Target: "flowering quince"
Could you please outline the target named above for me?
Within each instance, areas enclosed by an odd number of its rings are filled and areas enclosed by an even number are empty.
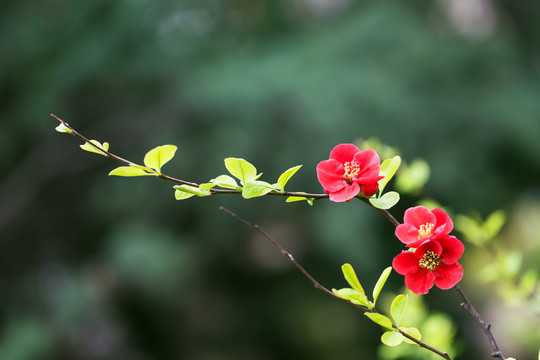
[[[463,243],[453,236],[447,235],[434,240],[428,240],[418,247],[414,252],[410,250],[404,251],[393,259],[392,266],[398,273],[405,276],[405,284],[407,288],[416,294],[426,294],[432,288],[434,284],[441,289],[450,289],[460,281],[463,275],[463,270],[460,264],[457,262],[463,253],[464,249]]]
[[[317,166],[317,177],[323,188],[325,193],[329,194],[329,200],[336,202],[343,202],[348,201],[359,194],[368,197],[374,195],[378,189],[378,181],[384,177],[379,175],[380,167],[380,159],[378,155],[375,151],[370,149],[361,151],[358,147],[353,144],[341,144],[334,147],[330,154],[329,160],[321,161]]]
[[[419,206],[406,209],[404,216],[404,223],[397,226],[395,234],[399,239],[409,247],[416,248],[426,241],[431,240],[435,240],[440,237],[448,235],[453,228],[453,223],[449,216],[442,210],[437,208],[430,211],[425,206]]]

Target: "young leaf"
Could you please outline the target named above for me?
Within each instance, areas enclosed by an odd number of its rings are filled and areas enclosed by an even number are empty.
[[[366,313],[363,313],[375,323],[381,326],[390,330],[393,330],[392,323],[392,321],[386,316],[379,313],[364,312]]]
[[[297,165],[299,166],[292,167],[287,170],[283,173],[282,173],[278,179],[277,184],[282,191],[284,191],[285,187],[285,186],[288,181],[302,166],[303,165]]]
[[[365,292],[358,279],[353,268],[350,264],[346,263],[347,264],[342,265],[342,271],[346,280],[350,285],[351,287],[357,291],[365,296]]]
[[[383,209],[385,210],[389,209],[399,202],[400,197],[398,193],[394,191],[391,191],[386,193],[379,198],[369,198],[370,203],[375,207],[379,209]]]
[[[337,289],[332,289],[333,293],[344,299],[348,300],[354,304],[364,306],[370,308],[372,308],[371,307],[367,298],[366,295],[359,292],[358,291],[351,288],[341,288],[343,289],[335,290]]]
[[[71,134],[72,132],[73,131],[64,124],[65,123],[61,123],[54,129],[57,131],[62,133],[66,133]]]
[[[381,337],[381,342],[386,345],[392,347],[400,345],[406,338],[400,333],[398,332],[390,331],[386,331]]]
[[[286,200],[286,202],[295,202],[299,201],[306,200],[311,207],[313,204],[314,198],[301,197],[297,196],[289,196]]]
[[[178,200],[182,200],[190,198],[196,195],[193,193],[180,190],[176,189],[178,190],[175,190],[175,199]]]
[[[100,143],[96,140],[90,140],[90,143],[86,142],[85,144],[79,146],[84,150],[86,151],[95,153],[106,156],[106,155],[103,151],[99,150],[95,147],[90,144],[91,143],[103,150],[108,151],[109,147],[109,145],[106,141],[102,144]]]
[[[262,181],[255,180],[245,183],[242,192],[242,197],[246,199],[263,196],[270,192],[276,189],[270,184],[266,182]]]
[[[387,267],[382,273],[374,287],[373,292],[373,305],[375,305],[377,301],[379,295],[392,270],[392,267]]]
[[[215,186],[217,185],[213,183],[203,183],[199,185],[199,189],[204,191],[205,190],[209,190]]]
[[[235,179],[230,176],[226,175],[222,175],[210,180],[210,182],[215,184],[220,187],[230,189],[239,190],[240,188],[237,183]]]
[[[419,159],[415,159],[405,168],[400,171],[397,177],[395,182],[395,186],[397,190],[403,193],[410,193],[421,189],[428,180],[430,176],[430,168],[428,164],[425,160]]]
[[[528,297],[532,295],[536,288],[538,284],[538,275],[535,269],[530,269],[524,273],[521,278],[519,282],[519,289],[521,293],[524,297]]]
[[[145,166],[155,169],[160,172],[163,165],[170,161],[174,156],[178,146],[172,145],[162,145],[154,148],[149,151],[145,154],[144,161]]]
[[[107,175],[112,176],[132,177],[141,176],[154,176],[157,174],[153,173],[148,173],[150,172],[143,170],[145,169],[141,167],[129,166],[122,166],[114,169]]]
[[[506,216],[504,210],[498,210],[489,215],[489,216],[484,223],[483,227],[487,234],[489,240],[495,237],[499,232],[506,221]]]
[[[408,297],[406,295],[400,294],[395,297],[391,305],[390,311],[393,319],[397,327],[399,324],[406,310],[408,301]]]
[[[417,328],[413,327],[407,328],[400,327],[399,329],[404,332],[416,339],[419,340],[421,340],[422,336],[420,332]],[[404,336],[404,341],[410,344],[416,344],[415,342],[405,337]]]
[[[383,179],[379,180],[378,185],[380,194],[382,194],[385,187],[395,174],[401,164],[401,159],[399,156],[395,156],[391,159],[388,159],[383,162],[380,167],[379,175],[384,177]]]
[[[241,184],[244,185],[250,180],[254,179],[257,175],[257,171],[254,165],[253,165],[244,159],[240,158],[235,158],[231,157],[224,160],[225,166],[230,173],[241,181]]]
[[[188,185],[176,185],[172,188],[176,189],[175,196],[179,196],[177,192],[182,192],[195,195],[202,197],[211,195],[210,191],[206,190],[202,190],[197,187],[192,186]]]

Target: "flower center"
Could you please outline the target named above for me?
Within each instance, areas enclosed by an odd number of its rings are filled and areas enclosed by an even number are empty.
[[[353,161],[349,162],[345,162],[344,164],[344,168],[345,170],[343,176],[349,184],[352,182],[352,178],[358,175],[360,171],[360,165],[359,165]]]
[[[420,225],[420,227],[418,231],[418,239],[430,236],[432,233],[434,226],[434,224],[430,223],[425,223],[427,224]]]
[[[419,265],[421,268],[425,268],[431,271],[435,270],[435,269],[439,264],[442,260],[432,251],[427,251],[423,256],[423,258],[419,261]]]

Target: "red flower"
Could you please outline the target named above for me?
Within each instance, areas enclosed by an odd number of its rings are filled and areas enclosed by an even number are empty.
[[[463,243],[453,236],[448,235],[433,241],[428,240],[418,247],[415,252],[409,251],[404,251],[393,259],[392,266],[398,273],[405,276],[405,286],[416,294],[426,294],[432,288],[434,284],[441,289],[450,289],[460,281],[463,275],[463,270],[460,264],[457,262],[463,253],[464,249]]]
[[[339,144],[331,151],[329,160],[321,161],[317,166],[317,173],[318,179],[331,201],[340,202],[348,201],[359,194],[369,197],[375,194],[378,189],[378,181],[384,177],[379,175],[380,165],[380,159],[377,153],[371,149],[362,151],[353,144]]]
[[[416,248],[424,242],[428,240],[435,240],[440,237],[448,235],[453,228],[453,223],[449,216],[441,209],[436,209],[429,211],[425,206],[419,206],[406,209],[404,216],[404,223],[397,226],[395,234],[399,239],[409,247]]]

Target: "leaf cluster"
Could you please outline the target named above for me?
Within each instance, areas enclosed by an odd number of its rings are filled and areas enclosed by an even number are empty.
[[[408,296],[401,294],[396,296],[393,301],[390,307],[390,317],[379,313],[376,309],[377,300],[393,268],[388,266],[381,274],[374,287],[372,292],[373,300],[369,300],[352,266],[347,263],[342,266],[342,271],[345,279],[351,287],[350,288],[332,289],[333,293],[339,296],[339,297],[365,309],[365,316],[375,323],[386,329],[381,338],[382,343],[388,346],[396,346],[404,342],[416,344],[410,337],[420,341],[421,337],[420,331],[416,328],[399,326],[407,308]],[[408,338],[404,334],[409,336]]]

